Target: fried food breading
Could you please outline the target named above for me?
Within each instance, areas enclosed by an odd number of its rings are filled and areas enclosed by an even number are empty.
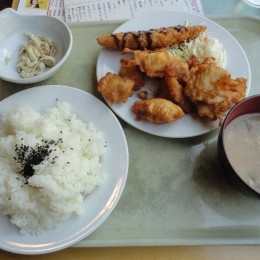
[[[135,83],[132,79],[120,77],[118,74],[113,74],[109,72],[106,75],[99,80],[97,89],[111,104],[116,103],[123,103],[127,101],[128,97],[132,96],[133,94],[133,90]]]
[[[191,26],[183,26],[179,25],[172,27],[161,27],[161,28],[142,31],[125,32],[113,33],[99,36],[97,39],[98,44],[107,48],[115,50],[123,50],[124,48],[128,48],[134,50],[165,48],[166,47],[176,45],[194,39],[202,32],[206,31],[206,26],[201,25]]]
[[[140,91],[138,94],[138,97],[141,99],[145,100],[148,99],[148,92],[146,90],[142,90],[144,91]]]
[[[213,104],[209,104],[202,102],[198,102],[197,105],[197,114],[201,117],[207,118],[212,121],[214,121],[216,119],[215,112],[215,108]]]
[[[137,50],[133,51],[129,49],[124,49],[122,54],[126,54],[130,53],[133,54],[133,58],[135,62],[135,64],[139,66],[140,70],[145,73],[148,77],[152,78],[159,77],[157,78],[162,78],[164,77],[166,73],[166,69],[171,66],[178,66],[172,64],[181,62],[169,52],[165,49],[160,49],[155,51],[143,50],[144,51]]]
[[[149,122],[158,124],[167,123],[177,120],[183,117],[184,113],[181,108],[177,105],[168,100],[160,98],[152,98],[145,100],[137,101],[133,104],[132,109],[132,110],[136,115],[137,120],[144,120],[149,121]]]
[[[201,64],[202,63],[198,58],[193,55],[187,60],[186,61],[187,65],[188,63],[188,67],[190,70],[193,66],[197,66]],[[203,62],[204,64],[208,62],[209,63],[213,62],[216,60],[212,57],[210,57],[206,58]]]
[[[127,59],[123,58],[119,61],[121,62],[121,67],[119,73],[120,76],[124,78],[128,78],[132,79],[135,83],[134,88],[134,90],[138,90],[143,87],[145,83],[144,78],[144,73],[140,70],[138,65],[136,65],[134,60],[132,59]]]
[[[159,87],[156,95],[157,97],[167,99],[180,106],[185,113],[190,113],[192,110],[193,105],[192,104],[188,98],[184,95],[184,88],[175,77],[174,77],[167,75],[164,79],[162,83]]]
[[[176,58],[175,57],[174,62],[173,62],[169,65],[166,68],[166,78],[167,76],[176,78],[179,82],[183,82],[183,84],[186,80],[187,74],[189,70],[189,66],[187,62]]]
[[[199,65],[192,67],[188,74],[187,83],[184,90],[185,95],[194,103],[197,105],[197,112],[199,116],[209,118],[207,119],[212,120],[219,119],[221,123],[223,117],[227,111],[229,109],[235,104],[245,98],[246,94],[246,84],[247,80],[244,78],[240,78],[232,79],[230,74],[224,69],[217,66],[213,60],[208,59],[203,63]]]

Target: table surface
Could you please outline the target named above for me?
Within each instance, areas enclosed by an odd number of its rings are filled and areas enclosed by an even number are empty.
[[[151,246],[143,247],[111,247],[89,248],[70,248],[62,250],[61,251],[45,255],[35,256],[26,256],[16,255],[8,252],[0,251],[0,259],[29,259],[37,257],[37,259],[80,259],[145,259],[194,259],[192,260],[201,259],[259,259],[260,251],[260,246],[256,245],[250,245],[216,246],[212,245],[210,246],[165,246],[149,247]],[[221,0],[217,1],[213,0],[201,0],[205,15],[217,15],[242,14],[260,16],[260,9],[254,8],[245,4],[243,0]],[[12,6],[15,10],[20,0],[18,0],[14,0]]]

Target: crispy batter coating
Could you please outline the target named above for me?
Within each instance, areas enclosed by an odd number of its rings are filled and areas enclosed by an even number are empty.
[[[133,104],[132,109],[133,111],[136,115],[137,120],[144,120],[149,121],[149,122],[158,124],[167,123],[177,120],[183,117],[184,113],[181,108],[177,105],[168,100],[159,98],[153,98],[151,99],[137,101]]]
[[[184,88],[175,77],[174,77],[167,75],[164,79],[162,83],[159,87],[156,96],[162,98],[164,98],[173,102],[180,106],[185,113],[190,113],[192,110],[193,105],[190,101],[184,94]]]
[[[134,88],[134,90],[138,90],[143,87],[145,83],[144,76],[145,76],[143,72],[140,70],[138,65],[136,65],[134,60],[133,59],[129,59],[123,58],[119,61],[121,62],[121,67],[119,73],[120,76],[124,78],[128,78],[132,79],[135,83]]]
[[[99,80],[97,89],[111,104],[116,103],[123,103],[127,101],[128,97],[132,96],[133,94],[133,90],[135,82],[131,79],[127,78],[123,78],[121,77],[117,74],[113,74],[109,72],[106,75]]]
[[[138,95],[139,98],[144,100],[148,99],[148,91],[144,90],[143,90],[139,92]]]
[[[186,61],[187,65],[188,63],[188,67],[190,70],[193,66],[197,66],[201,64],[202,63],[198,58],[193,55],[187,60]],[[212,62],[215,62],[215,58],[213,57],[207,57],[203,62],[204,64],[208,63],[208,64]]]
[[[165,76],[167,67],[174,66],[173,63],[179,63],[179,60],[170,53],[165,49],[161,49],[153,51],[145,50],[141,51],[139,50],[133,51],[129,49],[124,49],[123,53],[125,54],[128,53],[132,53],[135,64],[139,66],[140,70],[145,73],[148,77],[153,78],[157,77],[161,78]]]
[[[172,27],[165,27],[143,31],[123,32],[117,33],[113,33],[99,36],[97,39],[98,44],[113,50],[123,50],[124,48],[128,48],[134,50],[165,48],[166,47],[171,46],[195,39],[200,33],[205,31],[206,27],[202,25],[190,26],[183,26],[180,25]]]
[[[182,60],[180,60],[176,58],[174,58],[173,62],[169,65],[166,68],[166,77],[173,77],[179,81],[180,82],[185,82],[186,80],[189,69],[189,66],[187,62]]]
[[[231,108],[235,104],[245,98],[246,92],[246,84],[247,80],[244,78],[240,78],[232,79],[230,74],[224,69],[217,66],[214,61],[206,60],[205,62],[197,66],[193,66],[189,72],[186,86],[184,92],[187,97],[193,102],[197,105],[197,112],[199,116],[209,118],[207,119],[212,120],[219,119],[221,123],[221,121],[227,110]]]

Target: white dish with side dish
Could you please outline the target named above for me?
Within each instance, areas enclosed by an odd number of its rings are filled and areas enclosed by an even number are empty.
[[[232,78],[243,77],[247,79],[247,95],[249,91],[251,82],[251,73],[249,63],[246,55],[240,44],[238,42],[226,29],[216,23],[205,17],[190,13],[170,11],[151,13],[144,14],[124,23],[113,32],[123,32],[145,30],[162,27],[183,25],[187,22],[192,25],[202,24],[207,26],[207,32],[210,36],[218,39],[226,51],[227,57],[227,61],[226,68],[231,75]],[[171,123],[163,124],[154,124],[144,121],[137,121],[134,114],[131,110],[132,104],[139,99],[136,91],[133,96],[128,99],[126,103],[121,104],[117,103],[110,106],[113,111],[126,122],[138,129],[151,134],[164,137],[177,138],[181,138],[192,137],[204,134],[210,132],[218,127],[218,121],[210,121],[199,118],[194,115],[186,115],[180,120]],[[108,72],[114,73],[118,73],[120,68],[120,60],[122,56],[120,51],[114,51],[104,48],[100,52],[97,63],[97,78],[98,80]],[[149,92],[154,86],[154,81],[148,80],[143,89]]]

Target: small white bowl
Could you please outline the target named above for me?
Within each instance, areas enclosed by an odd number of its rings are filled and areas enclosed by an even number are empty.
[[[71,32],[67,25],[62,21],[55,17],[36,15],[22,15],[10,8],[0,11],[0,22],[1,26],[0,35],[0,78],[7,81],[22,84],[26,84],[39,82],[48,78],[55,74],[62,66],[68,57],[71,51],[73,43],[73,40]],[[21,44],[28,44],[28,37],[26,33],[39,35],[42,36],[46,36],[53,40],[56,46],[58,51],[56,56],[57,62],[53,67],[47,68],[45,70],[42,74],[28,78],[22,78],[20,74],[17,72],[16,68],[19,58],[19,52]]]

